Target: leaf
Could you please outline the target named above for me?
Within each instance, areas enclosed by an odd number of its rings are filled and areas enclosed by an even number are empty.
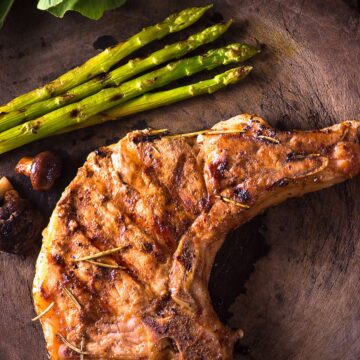
[[[105,11],[114,9],[124,4],[126,0],[39,0],[37,7],[41,10],[46,10],[55,16],[62,18],[67,11],[71,10],[76,11],[87,17],[91,19],[96,20],[100,19],[103,15]]]
[[[13,4],[14,0],[0,0],[0,28],[2,27],[5,19]]]

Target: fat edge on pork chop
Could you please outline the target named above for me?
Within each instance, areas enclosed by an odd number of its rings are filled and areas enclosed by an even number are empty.
[[[243,332],[229,329],[220,322],[212,306],[208,291],[208,281],[214,258],[228,233],[266,209],[289,198],[325,188],[355,176],[360,170],[359,121],[347,121],[321,130],[309,131],[278,131],[256,115],[243,114],[217,124],[210,130],[194,139],[146,130],[132,132],[117,143],[93,152],[62,195],[43,234],[43,245],[37,262],[33,293],[36,311],[40,314],[47,310],[40,319],[51,359],[232,359],[233,345]],[[86,260],[88,256],[111,250],[103,256]]]

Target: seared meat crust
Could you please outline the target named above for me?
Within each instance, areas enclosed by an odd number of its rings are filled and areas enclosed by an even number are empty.
[[[322,130],[307,132],[293,131],[281,132],[272,128],[262,119],[253,115],[244,114],[213,126],[215,130],[239,130],[233,133],[199,135],[195,142],[181,137],[152,136],[149,130],[131,132],[116,144],[102,148],[92,153],[62,196],[44,233],[43,246],[38,259],[33,291],[36,311],[41,314],[51,303],[55,304],[41,319],[49,353],[52,359],[78,359],[81,355],[76,351],[82,348],[86,359],[232,359],[233,344],[243,332],[230,330],[220,322],[212,307],[207,288],[213,260],[227,233],[268,208],[289,198],[330,186],[355,176],[360,170],[359,122],[347,121]],[[116,252],[96,261],[120,266],[115,269],[76,259],[114,248],[120,248]],[[76,348],[74,350],[64,343],[61,336]],[[69,295],[70,291],[76,302]]]

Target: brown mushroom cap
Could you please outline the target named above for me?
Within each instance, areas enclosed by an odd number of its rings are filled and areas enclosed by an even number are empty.
[[[50,151],[44,151],[35,156],[32,163],[30,177],[32,185],[34,190],[43,191],[49,190],[54,184],[60,175],[61,173],[62,164],[61,160],[57,155]]]
[[[31,246],[35,240],[39,238],[44,225],[44,220],[42,214],[31,206],[31,204],[26,200],[20,197],[16,190],[11,189],[5,192],[2,206],[0,208],[0,251],[3,251],[17,254],[26,252]]]

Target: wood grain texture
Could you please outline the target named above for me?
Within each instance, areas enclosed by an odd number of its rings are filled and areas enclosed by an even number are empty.
[[[132,117],[126,120],[40,141],[0,157],[0,175],[8,175],[20,190],[49,215],[62,191],[91,150],[114,141],[132,129],[145,127],[168,128],[177,133],[204,128],[242,112],[255,112],[277,127],[307,129],[326,126],[345,119],[360,118],[360,21],[358,1],[295,0],[291,1],[241,0],[220,0],[214,2],[214,10],[198,24],[180,34],[170,36],[165,42],[175,41],[206,25],[222,19],[234,18],[235,23],[229,34],[215,43],[220,46],[226,42],[244,40],[265,45],[263,53],[251,62],[255,67],[253,74],[240,84],[215,94]],[[210,287],[215,306],[221,318],[232,326],[244,328],[246,335],[238,349],[238,359],[356,360],[360,358],[360,216],[360,177],[336,187],[287,202],[265,213],[229,236],[223,248],[218,255],[211,279]],[[93,45],[100,36],[108,35],[121,41],[145,26],[156,22],[172,12],[194,4],[191,0],[175,1],[131,0],[121,9],[107,13],[101,21],[94,22],[70,13],[62,20],[36,10],[32,0],[23,0],[16,3],[0,35],[0,103],[53,78],[97,53]],[[40,326],[29,321],[33,316],[31,289],[38,247],[25,259],[0,253],[0,360],[47,359]],[[32,192],[28,180],[14,174],[14,167],[19,158],[46,149],[56,149],[67,159],[65,175],[54,191],[43,194]],[[163,41],[145,48],[143,54],[160,47]],[[206,3],[200,0],[196,4]]]

